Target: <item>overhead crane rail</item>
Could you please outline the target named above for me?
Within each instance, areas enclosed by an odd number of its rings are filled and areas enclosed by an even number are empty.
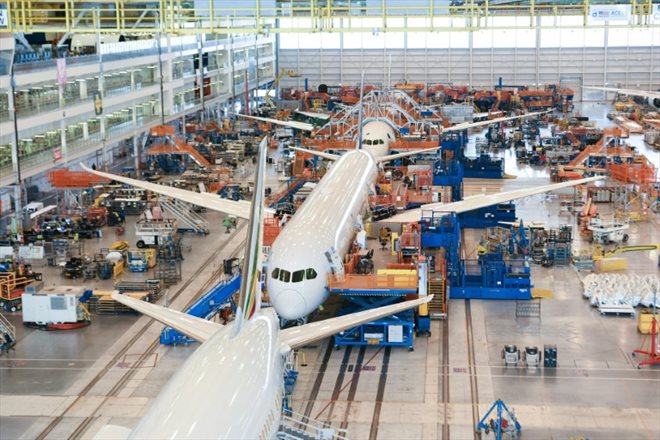
[[[540,16],[575,16],[583,18],[581,24],[557,22],[547,27],[629,27],[658,26],[654,15],[653,0],[634,0],[625,4],[631,5],[631,18],[626,22],[590,21],[590,7],[612,3],[602,0],[590,1],[586,0],[564,1],[537,0],[528,3],[504,4],[475,0],[467,0],[459,4],[437,6],[434,2],[421,1],[403,5],[366,5],[341,2],[310,0],[306,2],[286,3],[265,6],[258,2],[202,2],[207,7],[177,0],[164,0],[148,3],[130,0],[79,2],[71,0],[59,1],[38,1],[8,0],[7,5],[7,31],[30,33],[38,32],[113,33],[156,33],[187,34],[210,33],[221,34],[254,33],[370,32],[393,32],[474,31],[482,29],[542,28],[542,23],[535,19]],[[529,17],[529,22],[501,25],[494,21],[494,17]],[[465,18],[465,26],[452,27],[453,18]]]

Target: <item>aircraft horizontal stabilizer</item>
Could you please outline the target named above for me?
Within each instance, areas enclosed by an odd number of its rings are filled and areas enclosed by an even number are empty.
[[[582,179],[541,186],[527,189],[522,189],[496,193],[492,194],[484,194],[472,196],[464,200],[450,203],[435,203],[424,205],[417,209],[410,210],[386,219],[380,221],[384,223],[405,223],[416,222],[420,220],[422,211],[431,211],[461,213],[481,208],[495,205],[530,196],[592,182],[604,179],[604,177],[591,177]]]
[[[249,218],[251,204],[247,201],[234,201],[220,198],[218,195],[210,193],[199,193],[187,190],[157,184],[153,183],[125,177],[90,169],[82,164],[79,164],[84,170],[93,174],[156,193],[217,211],[245,219]]]
[[[322,152],[314,150],[310,150],[305,148],[296,147],[292,146],[291,149],[305,153],[311,154],[328,160],[335,161],[341,156],[335,154]]]
[[[507,117],[503,117],[487,120],[477,122],[457,124],[443,129],[443,132],[459,131],[467,129],[490,125],[496,123],[525,118],[541,115],[549,112],[552,110],[548,110],[548,111],[528,113],[523,115]]]
[[[316,128],[314,125],[307,123],[295,121],[286,121],[270,118],[261,117],[241,114],[236,114],[236,116],[244,118],[251,119],[283,126],[297,129],[305,131],[312,131]]]
[[[174,310],[123,295],[117,292],[112,292],[112,299],[125,305],[130,308],[150,317],[200,342],[204,342],[219,330],[226,327],[219,324]]]
[[[322,120],[329,120],[331,117],[331,115],[324,113],[313,112],[307,111],[295,110],[295,112],[304,116],[305,116]]]
[[[394,160],[405,157],[412,156],[425,153],[435,152],[439,150],[440,146],[424,149],[409,151],[383,156],[376,159],[380,163],[386,162]]]
[[[280,333],[280,341],[284,349],[294,349],[335,334],[347,329],[384,317],[396,314],[431,301],[434,296],[430,295],[414,300],[406,301],[399,303],[328,319],[282,330]]]
[[[604,87],[590,86],[583,86],[584,89],[598,90],[617,93],[625,95],[643,97],[653,99],[660,99],[660,92],[647,91],[630,89],[624,89]]]

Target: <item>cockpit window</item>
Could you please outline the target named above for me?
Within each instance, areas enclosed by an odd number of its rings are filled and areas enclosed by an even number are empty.
[[[305,270],[299,270],[292,273],[292,282],[295,283],[300,282],[304,280]]]
[[[383,139],[379,139],[378,142],[379,145],[383,145],[385,143]]]
[[[273,279],[277,279],[279,275],[279,270],[280,272],[279,268],[275,268],[272,272],[272,274],[271,274]]]
[[[363,144],[368,145],[372,145],[372,141],[369,139],[364,139],[363,142]]]
[[[290,282],[291,273],[288,271],[281,269],[279,275],[279,280],[286,283]]]
[[[316,271],[312,268],[308,268],[306,271],[306,279],[311,280],[311,279],[315,279],[317,275]]]

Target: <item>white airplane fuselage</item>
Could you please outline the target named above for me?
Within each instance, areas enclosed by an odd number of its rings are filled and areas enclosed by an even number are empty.
[[[369,194],[372,190],[378,174],[377,158],[388,154],[390,142],[394,140],[394,130],[383,121],[368,122],[363,128],[362,149],[347,152],[336,161],[273,243],[268,261],[267,285],[270,299],[280,317],[290,320],[303,318],[318,308],[328,297],[327,282],[332,266],[325,254],[332,248],[342,260],[348,251],[356,230],[361,224],[361,218],[367,207]]]
[[[169,381],[130,435],[130,439],[152,439],[157,440],[182,438],[197,439],[224,438],[247,439],[274,438],[280,425],[283,388],[283,373],[285,358],[280,352],[279,329],[279,320],[272,310],[264,309],[243,324],[243,329],[238,335],[232,336],[235,321],[221,329],[198,348]]]

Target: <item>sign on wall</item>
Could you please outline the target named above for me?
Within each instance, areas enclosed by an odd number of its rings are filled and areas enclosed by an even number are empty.
[[[632,5],[590,5],[589,13],[591,21],[598,21],[602,22],[609,21],[629,21],[632,14]]]

